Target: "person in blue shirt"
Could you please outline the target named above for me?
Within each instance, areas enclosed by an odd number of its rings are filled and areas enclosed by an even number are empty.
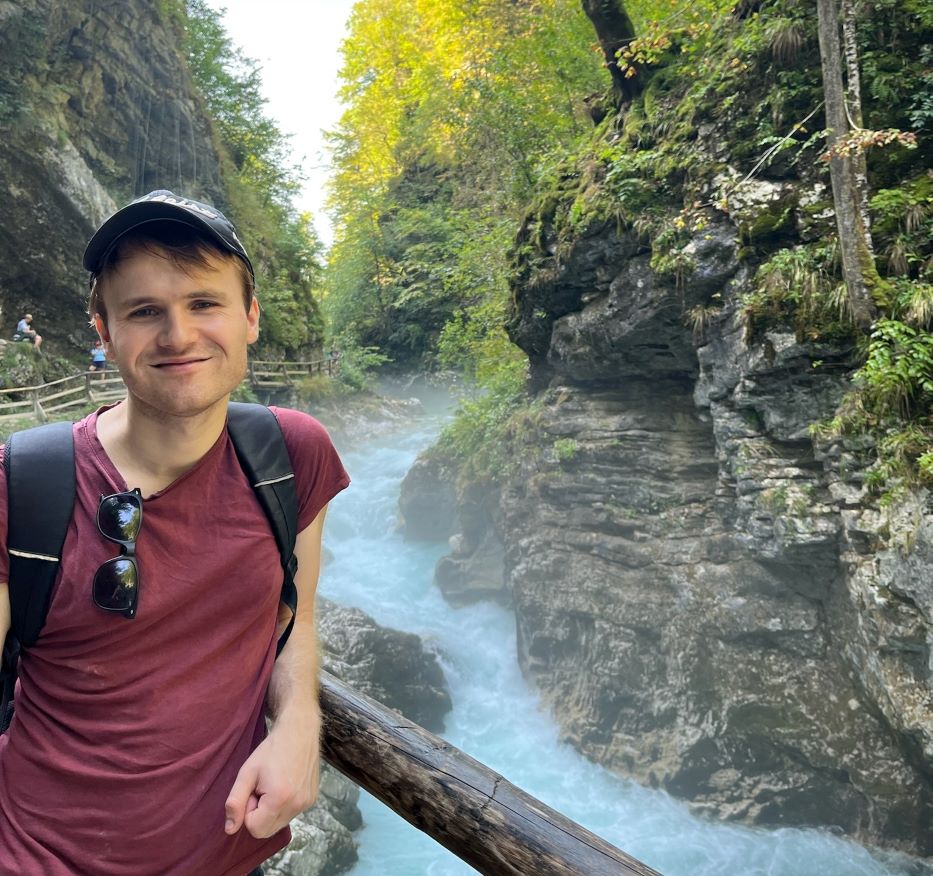
[[[37,333],[31,326],[33,318],[31,314],[27,313],[23,317],[18,323],[16,329],[16,340],[28,340],[33,343],[37,351],[39,351],[42,343],[42,336]]]
[[[107,367],[107,357],[102,343],[99,339],[94,344],[90,352],[90,361],[89,370],[94,371],[104,371]]]

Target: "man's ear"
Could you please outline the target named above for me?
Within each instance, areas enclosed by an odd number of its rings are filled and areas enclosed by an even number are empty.
[[[95,313],[93,317],[94,326],[102,342],[103,342],[106,347],[110,342],[110,338],[105,319],[101,315],[100,313]]]
[[[252,298],[247,314],[248,323],[247,342],[249,344],[255,343],[259,335],[259,328],[260,306],[255,294]]]

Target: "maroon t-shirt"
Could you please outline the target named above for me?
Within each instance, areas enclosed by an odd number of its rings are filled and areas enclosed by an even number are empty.
[[[146,499],[136,554],[140,573],[138,615],[132,620],[100,610],[92,601],[91,582],[98,566],[120,550],[97,531],[96,516],[100,496],[128,489],[97,439],[95,413],[74,426],[76,458],[76,503],[64,547],[64,560],[45,627],[36,645],[22,656],[14,722],[0,740],[0,875],[5,876],[242,876],[285,845],[290,837],[287,827],[269,839],[254,839],[245,828],[231,838],[224,833],[224,804],[240,767],[264,735],[263,703],[274,660],[276,619],[282,580],[281,563],[270,526],[241,467],[226,431],[196,466],[164,490]],[[300,532],[349,480],[324,428],[309,415],[275,408],[295,469]],[[0,581],[8,580],[6,482],[0,465]]]

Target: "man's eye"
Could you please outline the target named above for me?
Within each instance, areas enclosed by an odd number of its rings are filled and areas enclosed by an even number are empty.
[[[205,301],[198,301],[194,303],[194,309],[209,309],[217,306],[217,302],[207,300]]]
[[[154,315],[156,311],[155,308],[149,307],[142,307],[134,310],[129,313],[130,318],[142,318]]]

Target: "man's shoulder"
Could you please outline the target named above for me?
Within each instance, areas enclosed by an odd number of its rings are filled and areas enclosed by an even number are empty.
[[[310,414],[295,409],[269,406],[280,425],[287,441],[293,437],[297,439],[322,439],[330,441],[327,431],[323,424]]]

